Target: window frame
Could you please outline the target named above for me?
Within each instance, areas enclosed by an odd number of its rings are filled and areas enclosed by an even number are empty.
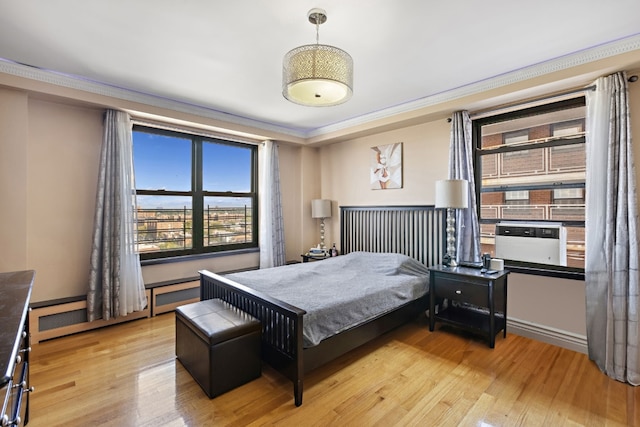
[[[486,125],[573,108],[586,106],[585,96],[578,97],[497,114],[476,119],[472,119],[472,138],[475,187],[477,217],[480,224],[496,224],[503,219],[482,218],[482,212],[481,193],[486,192],[527,191],[546,189],[551,190],[555,189],[548,184],[516,185],[506,188],[482,189],[482,157],[486,155],[504,154],[533,149],[552,147],[561,147],[586,143],[586,135],[569,140],[561,137],[555,140],[553,135],[549,141],[541,142],[526,146],[507,146],[493,147],[482,149],[482,127]],[[584,268],[570,267],[505,260],[505,267],[513,272],[537,275],[584,280]],[[539,222],[560,223],[568,227],[584,227],[586,236],[586,221],[564,220],[535,220]],[[564,183],[554,188],[561,189],[578,188],[585,189],[585,183]],[[509,219],[508,222],[530,222],[526,220],[517,220]]]
[[[179,196],[191,198],[192,248],[139,253],[141,262],[146,264],[155,262],[170,261],[186,257],[219,255],[226,252],[235,252],[245,250],[258,250],[258,145],[227,140],[217,137],[199,134],[186,131],[172,130],[140,124],[134,124],[132,131],[191,140],[191,189],[187,191],[157,189],[155,190],[135,188],[136,196]],[[249,192],[223,191],[208,191],[203,189],[203,147],[204,143],[213,143],[245,148],[250,150],[250,167],[251,171],[250,184],[251,188]],[[251,202],[251,242],[246,242],[206,246],[204,228],[204,201],[206,197],[237,198],[249,198]]]

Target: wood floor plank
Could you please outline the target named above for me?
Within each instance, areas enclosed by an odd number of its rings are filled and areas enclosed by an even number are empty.
[[[623,426],[640,425],[640,389],[605,377],[585,355],[511,334],[504,340],[500,335],[493,350],[481,338],[444,327],[430,333],[424,318],[410,323],[308,374],[306,380],[303,406],[295,408],[291,383],[265,364],[260,378],[210,400],[175,357],[175,316],[169,313],[147,319],[143,319],[34,344],[31,359],[31,382],[37,390],[31,394],[30,426],[258,426],[267,425],[300,426],[354,425],[359,426],[456,425],[525,426],[534,425]]]

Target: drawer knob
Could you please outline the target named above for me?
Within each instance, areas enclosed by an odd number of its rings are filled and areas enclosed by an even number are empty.
[[[462,292],[461,290],[456,290],[455,293],[459,295],[463,293]]]

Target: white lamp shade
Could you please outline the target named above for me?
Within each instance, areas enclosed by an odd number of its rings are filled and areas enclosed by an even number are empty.
[[[331,201],[324,199],[314,199],[311,206],[312,210],[312,218],[331,218]]]
[[[450,179],[437,181],[435,191],[436,195],[435,208],[468,208],[468,181],[457,179]]]

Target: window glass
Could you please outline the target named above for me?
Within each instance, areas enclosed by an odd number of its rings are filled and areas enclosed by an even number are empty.
[[[137,246],[142,259],[162,258],[228,250],[257,247],[257,223],[256,160],[257,150],[255,146],[207,138],[201,136],[134,125],[133,139],[134,145],[134,170],[136,178],[136,197],[138,206],[137,237]]]
[[[553,189],[553,196],[554,200],[558,200],[579,199],[584,200],[584,190],[579,188],[568,188],[564,189]]]
[[[556,184],[560,182],[567,184],[579,182],[584,183],[586,177],[585,172],[586,157],[584,155],[584,145],[583,143],[571,150],[556,151],[557,147],[543,147],[505,153],[493,154],[482,156],[481,161],[485,191],[494,188],[506,189],[511,188],[515,191],[522,187],[526,187]],[[485,165],[489,171],[485,174]]]
[[[553,124],[553,136],[565,136],[569,137],[584,134],[584,128],[583,130],[584,122],[582,121],[571,121],[567,122]]]
[[[140,253],[192,249],[192,206],[190,197],[170,196],[143,196],[137,196],[138,207],[137,211],[138,249]]]
[[[233,198],[205,197],[204,212],[204,225],[205,245],[210,246],[221,245],[233,243],[246,243],[253,241],[252,206],[252,202],[251,198],[241,197]]]
[[[504,192],[504,196],[505,204],[511,205],[515,205],[517,204],[521,205],[525,205],[529,203],[529,190],[520,190],[518,191],[508,191]]]
[[[136,188],[152,190],[176,190],[189,191],[191,187],[191,154],[192,140],[173,136],[134,131],[133,136],[134,140],[133,151]]]
[[[505,192],[504,198],[509,201],[522,200],[528,200],[529,198],[529,192],[526,190],[523,190],[519,191],[509,191]]]
[[[476,157],[477,181],[480,202],[479,211],[482,251],[496,255],[496,245],[510,245],[507,251],[500,250],[507,261],[511,258],[518,265],[526,265],[530,262],[538,265],[544,257],[537,256],[534,249],[551,252],[556,249],[549,246],[551,237],[557,235],[560,256],[544,268],[556,269],[571,268],[584,269],[584,226],[585,222],[584,190],[586,171],[584,124],[585,114],[584,97],[480,119],[474,121],[474,142]]]
[[[251,149],[247,147],[205,141],[203,145],[203,189],[206,191],[220,191],[251,192]]]

